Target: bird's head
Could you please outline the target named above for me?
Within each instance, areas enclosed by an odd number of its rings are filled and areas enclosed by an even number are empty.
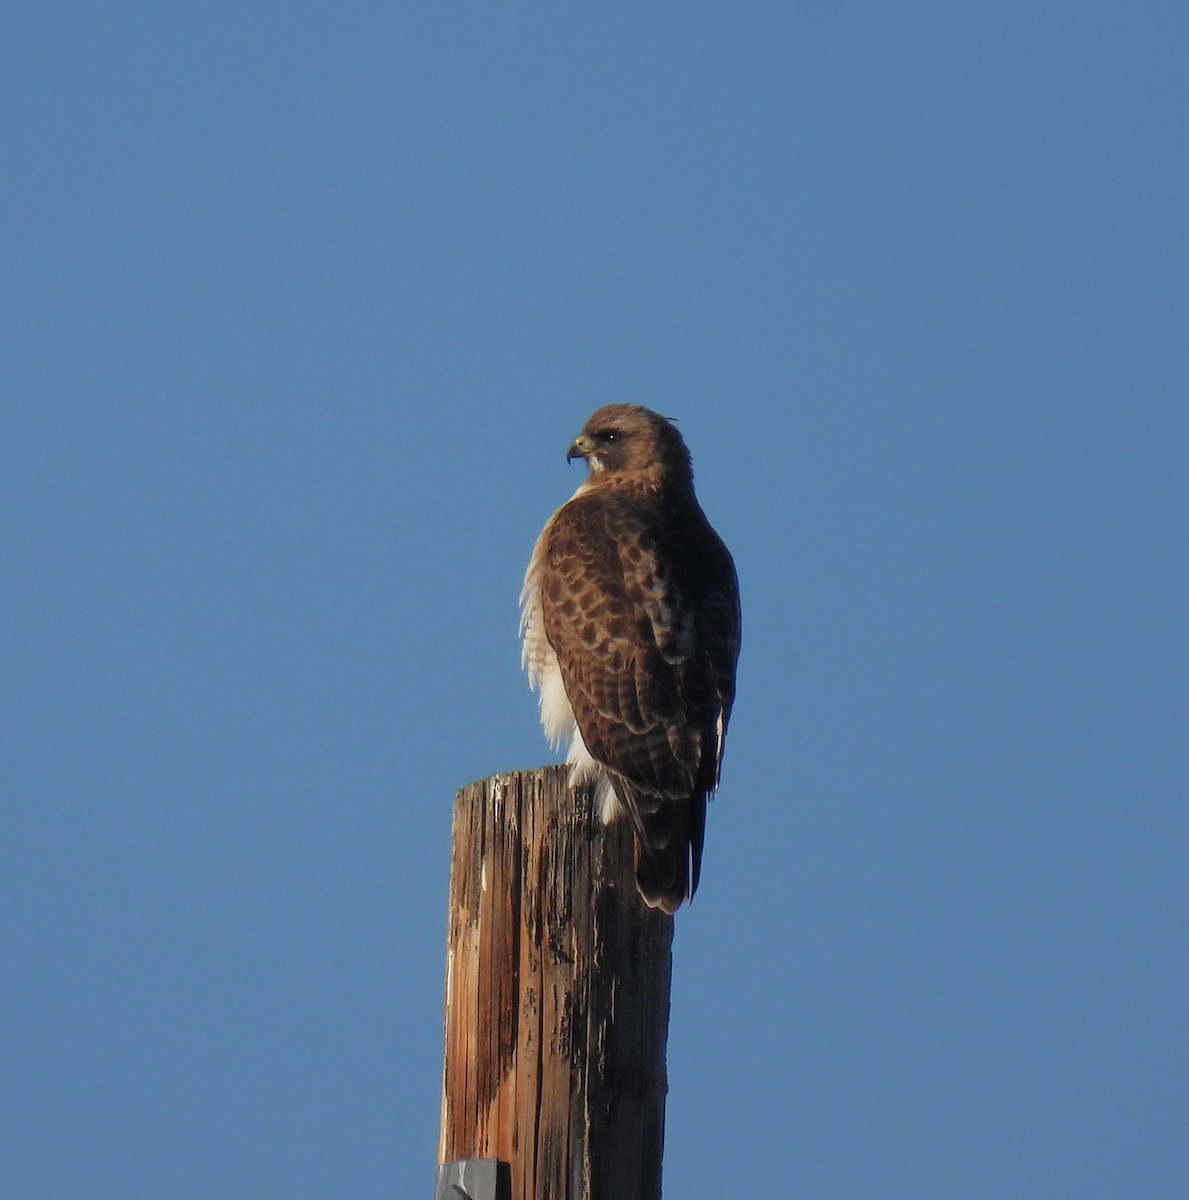
[[[568,449],[567,461],[583,457],[594,475],[636,473],[660,481],[689,483],[692,479],[689,453],[679,432],[669,420],[642,406],[621,404],[605,406],[593,414]]]

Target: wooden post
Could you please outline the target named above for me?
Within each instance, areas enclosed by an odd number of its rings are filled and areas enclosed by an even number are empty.
[[[643,904],[633,880],[631,824],[624,820],[604,827],[594,812],[590,789],[568,789],[566,768],[553,765],[535,771],[493,776],[460,790],[454,808],[445,1008],[445,1056],[439,1164],[471,1159],[499,1160],[513,1200],[658,1200],[660,1192],[673,919]]]

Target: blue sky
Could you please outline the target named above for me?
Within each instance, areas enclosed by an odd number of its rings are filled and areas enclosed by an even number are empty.
[[[22,7],[8,16],[0,79],[3,439],[0,446],[3,654],[0,875],[0,1192],[21,1200],[428,1196],[436,1147],[449,823],[453,793],[471,779],[549,759],[518,661],[516,593],[536,532],[581,476],[563,452],[591,410],[608,401],[641,402],[680,419],[707,512],[736,555],[745,603],[740,690],[697,901],[677,918],[665,1195],[718,1198],[746,1187],[827,1198],[1173,1198],[1188,1178],[1187,885],[1189,193],[1189,12],[1177,3],[600,5],[135,5]]]

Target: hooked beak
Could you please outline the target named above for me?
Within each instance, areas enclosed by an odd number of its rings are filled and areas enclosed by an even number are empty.
[[[584,434],[574,440],[568,448],[566,458],[567,464],[577,458],[588,458],[594,448],[593,441]]]

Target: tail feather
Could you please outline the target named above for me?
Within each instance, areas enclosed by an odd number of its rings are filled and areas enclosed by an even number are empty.
[[[690,796],[676,797],[643,792],[620,781],[617,790],[632,821],[635,838],[634,868],[638,890],[646,903],[671,915],[692,896],[698,884],[706,803],[704,792]]]
[[[671,916],[691,895],[689,865],[689,848],[687,843],[667,847],[661,851],[649,850],[637,837],[635,843],[635,871],[637,888],[648,907],[658,908]]]

